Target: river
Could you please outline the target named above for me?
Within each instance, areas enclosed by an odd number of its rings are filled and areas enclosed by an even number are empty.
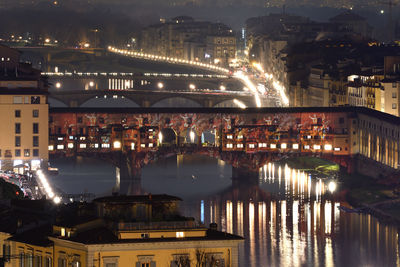
[[[222,161],[201,156],[178,156],[156,162],[143,168],[142,175],[142,189],[153,194],[164,193],[178,196],[183,199],[181,206],[182,213],[208,225],[212,222],[216,222],[220,230],[242,236],[246,239],[239,249],[239,262],[241,267],[278,266],[400,266],[398,234],[397,228],[380,223],[370,215],[344,212],[337,207],[347,204],[331,201],[331,191],[335,190],[335,185],[329,180],[320,180],[302,172],[274,164],[266,165],[260,172],[258,181],[236,183],[232,183],[232,167]],[[53,178],[53,184],[68,193],[92,192],[99,196],[110,193],[115,183],[115,167],[93,159],[78,158],[77,160],[53,160],[52,165],[59,168],[60,174]]]

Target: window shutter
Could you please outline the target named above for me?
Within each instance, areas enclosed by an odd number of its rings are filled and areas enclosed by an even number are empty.
[[[226,260],[222,259],[220,261],[219,267],[225,267],[225,261]]]
[[[155,261],[151,261],[150,263],[150,267],[156,267],[156,262]]]
[[[136,262],[136,267],[141,267],[141,263],[140,262]]]

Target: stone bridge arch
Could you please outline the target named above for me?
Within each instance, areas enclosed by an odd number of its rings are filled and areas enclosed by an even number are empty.
[[[217,101],[214,105],[213,107],[219,108],[232,107],[237,108],[238,106],[234,103],[234,99],[232,95],[232,99],[226,100]],[[247,101],[240,99],[240,101],[244,103],[247,106],[252,106],[252,104],[248,101]]]
[[[133,108],[142,107],[130,97],[123,96],[123,98],[119,97],[115,99],[110,95],[109,94],[106,98],[99,96],[95,96],[88,99],[84,102],[80,104],[80,107],[126,107]]]
[[[172,96],[165,96],[167,97],[160,98],[155,101],[151,106],[152,107],[203,107],[202,103],[196,100],[187,97],[179,96],[170,97]]]

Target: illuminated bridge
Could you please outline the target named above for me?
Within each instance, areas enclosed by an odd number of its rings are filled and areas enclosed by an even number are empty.
[[[140,169],[145,165],[161,157],[186,153],[199,153],[222,159],[237,169],[257,172],[264,164],[287,157],[296,157],[306,155],[320,157],[336,162],[349,173],[358,172],[378,177],[399,168],[399,156],[400,118],[361,107],[342,107],[340,108],[266,108],[262,109],[180,108],[171,109],[161,108],[112,109],[56,108],[50,110],[50,119],[49,128],[50,134],[49,151],[52,156],[83,156],[100,158],[111,161],[121,168],[122,176],[140,178]]]
[[[235,107],[234,99],[238,99],[247,106],[254,106],[254,96],[240,92],[218,92],[207,90],[180,91],[146,90],[86,90],[84,91],[63,91],[50,93],[49,100],[51,106],[79,107],[94,103],[98,105],[103,102],[107,105],[107,99],[112,100],[123,100],[130,107],[173,107],[177,106],[184,107]],[[260,98],[265,106],[272,105],[274,101],[270,101],[266,98]]]

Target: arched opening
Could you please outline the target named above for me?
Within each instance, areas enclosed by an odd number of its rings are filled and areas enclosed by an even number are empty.
[[[173,129],[169,128],[165,128],[161,130],[158,137],[160,144],[164,146],[165,145],[172,145],[176,144],[177,139],[177,135]]]
[[[215,146],[216,144],[217,139],[216,136],[216,131],[214,130],[205,130],[207,131],[203,131],[201,135],[201,142],[203,146]]]
[[[214,106],[214,107],[221,108],[228,108],[232,107],[237,108],[238,106],[239,105],[235,104],[233,99],[229,100],[226,100],[219,103],[215,105]],[[246,102],[241,100],[241,102],[242,102],[247,106],[251,106],[251,103]]]
[[[50,107],[69,107],[66,104],[61,101],[60,100],[49,97],[48,99],[48,103]]]
[[[81,107],[106,107],[110,108],[123,107],[132,108],[140,107],[138,104],[127,98],[123,96],[110,96],[102,97],[98,97],[92,98],[82,104]]]
[[[187,129],[186,131],[184,143],[187,144],[198,144],[199,140],[199,137],[196,132],[195,129],[191,128]]]
[[[198,103],[192,100],[182,97],[170,97],[172,98],[167,98],[159,101],[152,105],[152,107],[200,107],[202,106]]]

